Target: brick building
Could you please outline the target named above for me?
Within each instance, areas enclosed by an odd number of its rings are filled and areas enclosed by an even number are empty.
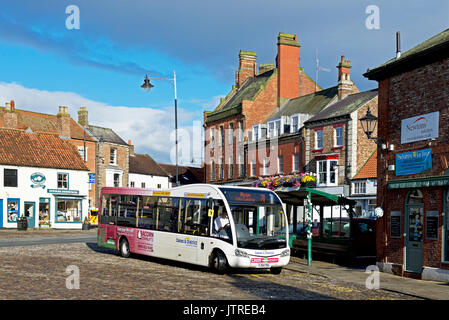
[[[34,132],[42,132],[58,134],[62,138],[68,141],[76,147],[81,157],[85,162],[90,172],[95,173],[96,169],[95,146],[95,139],[88,133],[84,129],[84,128],[71,118],[68,112],[68,107],[64,106],[60,106],[57,115],[53,115],[16,109],[14,101],[4,103],[6,107],[0,107],[0,128],[7,128],[25,130],[30,130]],[[97,195],[96,191],[95,184],[89,184],[88,207],[95,207]],[[86,185],[89,183],[86,179]]]
[[[448,167],[449,151],[449,131],[447,125],[449,121],[449,28],[439,34],[431,38],[364,74],[368,79],[379,81],[379,95],[378,134],[386,148],[378,147],[378,160],[377,164],[378,178],[377,205],[383,209],[384,215],[377,222],[377,262],[380,269],[386,272],[426,279],[449,281],[449,219],[449,171]]]
[[[299,67],[299,50],[300,46],[296,35],[279,33],[277,45],[278,51],[276,59],[276,66],[272,63],[261,64],[257,73],[256,52],[240,51],[239,56],[239,68],[236,72],[236,81],[230,92],[213,111],[204,113],[205,140],[205,182],[233,184],[245,184],[247,168],[245,149],[245,142],[252,140],[253,125],[266,122],[289,99],[312,93],[316,90],[316,84],[305,74],[303,69]]]
[[[317,189],[332,194],[343,196],[350,196],[351,181],[373,153],[376,147],[374,143],[367,138],[358,119],[364,115],[369,107],[373,114],[377,114],[377,89],[368,91],[350,94],[333,103],[304,123],[305,131],[305,157],[306,171],[316,172],[317,180]]]
[[[102,187],[110,186],[117,187],[125,187],[129,186],[129,166],[130,150],[133,150],[131,143],[127,143],[110,128],[107,128],[86,124],[87,131],[96,139],[96,155],[97,159],[96,164],[96,203],[99,203],[99,198]]]

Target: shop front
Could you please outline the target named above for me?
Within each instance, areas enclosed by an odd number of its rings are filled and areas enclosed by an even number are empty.
[[[430,280],[443,281],[449,281],[449,189],[449,175],[442,176],[388,181],[388,192],[386,200],[387,205],[382,227],[386,232],[382,243],[378,243],[378,248],[383,248],[383,259],[378,264],[381,270],[399,275]]]
[[[87,173],[82,171],[67,170],[62,178],[60,172],[56,169],[21,167],[13,167],[11,166],[7,169],[16,171],[17,181],[13,184],[0,190],[0,226],[6,228],[17,228],[17,222],[20,217],[26,217],[29,228],[81,229],[84,217],[88,217],[87,210],[88,206],[87,202],[88,186],[86,181]],[[64,177],[70,181],[70,184],[60,184]]]

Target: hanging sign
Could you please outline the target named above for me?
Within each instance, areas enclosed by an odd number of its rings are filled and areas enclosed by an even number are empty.
[[[430,171],[432,168],[431,149],[422,149],[424,150],[419,150],[396,154],[396,176],[407,175],[421,173],[426,171]]]
[[[439,123],[439,111],[404,119],[401,122],[401,144],[424,140],[433,139],[438,137]]]
[[[46,176],[41,173],[37,172],[35,173],[33,173],[30,177],[30,179],[32,182],[31,188],[41,188],[45,189],[45,185],[44,184],[46,180]]]

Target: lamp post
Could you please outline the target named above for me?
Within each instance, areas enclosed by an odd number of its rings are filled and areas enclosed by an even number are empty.
[[[175,134],[176,162],[176,182],[175,186],[179,186],[178,174],[179,176],[178,161],[178,145],[177,124],[177,95],[176,78],[176,74],[174,70],[173,74],[173,78],[164,78],[152,77],[153,79],[164,80],[173,81],[174,87],[174,96],[175,118]],[[147,93],[155,86],[151,84],[149,79],[147,75],[146,74],[144,81],[144,82],[141,86]]]
[[[378,144],[383,143],[383,139],[379,137],[372,137],[372,135],[376,127],[378,122],[378,118],[374,115],[371,112],[369,107],[368,107],[366,115],[360,118],[359,120],[361,124],[363,130],[369,139],[376,140],[374,141]]]

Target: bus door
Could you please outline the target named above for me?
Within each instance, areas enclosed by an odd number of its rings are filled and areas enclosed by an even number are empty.
[[[181,218],[181,233],[177,235],[176,241],[177,259],[181,261],[193,263],[202,263],[197,260],[203,261],[207,251],[206,247],[209,246],[209,240],[207,237],[210,231],[210,217],[208,216],[207,203],[207,199],[191,199],[187,198],[182,200],[181,210],[180,214]]]

